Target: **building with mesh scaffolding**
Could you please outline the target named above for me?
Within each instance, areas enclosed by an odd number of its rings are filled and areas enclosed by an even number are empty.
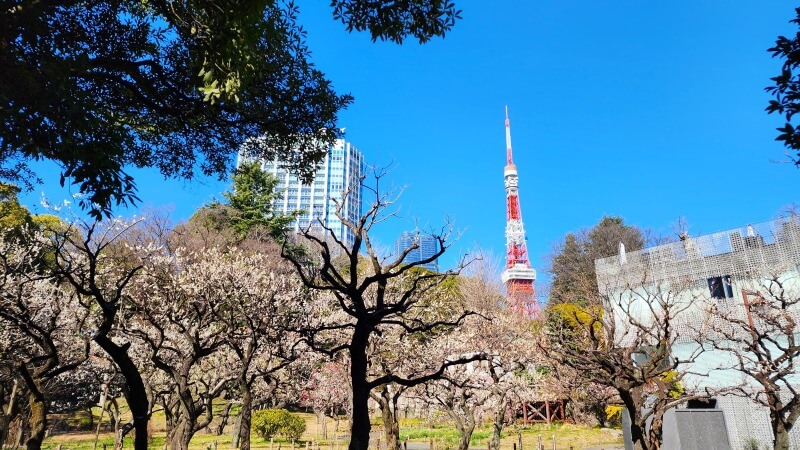
[[[595,264],[599,289],[615,334],[615,345],[641,345],[629,323],[657,322],[669,316],[674,338],[670,341],[672,357],[687,362],[679,369],[690,375],[684,378],[687,390],[716,393],[714,401],[724,412],[731,448],[738,449],[757,441],[763,446],[771,445],[773,438],[768,408],[751,399],[763,397],[763,388],[741,368],[756,369],[765,355],[772,356],[766,363],[777,365],[790,373],[780,384],[782,397],[788,399],[794,389],[800,389],[800,378],[793,358],[782,359],[781,355],[790,354],[800,329],[800,217],[789,217],[697,237],[682,235],[679,241],[630,252],[621,247],[618,255],[597,260]],[[791,448],[800,448],[800,428],[790,431]],[[759,337],[759,350],[747,349]]]

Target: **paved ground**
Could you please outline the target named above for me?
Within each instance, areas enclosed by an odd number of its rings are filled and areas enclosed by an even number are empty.
[[[407,446],[407,450],[429,450],[430,446],[427,444],[419,442],[409,442]]]
[[[416,442],[408,442],[408,450],[429,450],[429,445],[424,443]],[[624,450],[624,446],[613,446],[605,445],[603,446],[592,446],[584,450]],[[549,448],[545,446],[545,450]]]

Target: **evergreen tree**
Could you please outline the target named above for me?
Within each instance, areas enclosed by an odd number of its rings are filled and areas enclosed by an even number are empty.
[[[634,251],[643,248],[645,240],[642,230],[637,227],[624,224],[624,219],[620,217],[606,216],[596,225],[588,230],[584,230],[576,234],[568,233],[563,242],[558,245],[554,253],[550,255],[551,265],[549,270],[553,275],[550,297],[550,303],[572,303],[583,305],[590,303],[587,299],[596,297],[598,287],[596,279],[595,264],[596,259],[610,256],[618,253],[619,243],[623,243],[627,251]]]
[[[223,194],[228,200],[228,205],[231,209],[229,217],[229,225],[240,239],[244,238],[250,231],[257,227],[261,227],[267,231],[269,235],[279,241],[287,230],[288,226],[295,218],[300,211],[285,215],[278,213],[274,210],[273,204],[279,193],[277,189],[278,179],[270,173],[263,170],[258,162],[244,162],[237,170],[233,177],[233,189]]]

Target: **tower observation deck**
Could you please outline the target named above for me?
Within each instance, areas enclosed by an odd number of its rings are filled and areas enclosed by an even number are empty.
[[[506,142],[506,164],[504,171],[507,211],[507,217],[505,234],[507,247],[506,268],[501,277],[507,288],[507,300],[510,307],[519,314],[534,317],[540,313],[534,285],[536,278],[536,272],[530,265],[527,253],[526,240],[519,199],[518,172],[513,160],[511,141],[510,122],[508,116],[508,110],[506,106],[505,132]]]

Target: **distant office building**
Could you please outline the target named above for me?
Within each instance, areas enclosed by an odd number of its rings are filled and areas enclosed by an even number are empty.
[[[436,254],[439,250],[437,241],[433,236],[422,234],[417,230],[412,232],[403,232],[396,242],[396,252],[399,253],[417,243],[418,247],[410,252],[403,261],[406,263],[417,262],[428,258]],[[438,272],[438,261],[435,260],[429,263],[420,266],[432,271]]]
[[[320,162],[311,184],[303,184],[297,177],[283,168],[279,160],[265,161],[262,166],[264,170],[273,174],[279,181],[278,188],[281,192],[276,200],[277,210],[285,214],[300,210],[304,211],[294,222],[293,226],[296,231],[304,230],[310,226],[312,230],[316,228],[322,233],[320,221],[333,232],[335,236],[349,246],[354,242],[354,235],[341,221],[336,214],[336,201],[345,203],[342,212],[344,217],[351,222],[357,222],[361,214],[362,195],[360,182],[364,169],[363,155],[349,142],[338,139],[329,151],[324,160]]]

